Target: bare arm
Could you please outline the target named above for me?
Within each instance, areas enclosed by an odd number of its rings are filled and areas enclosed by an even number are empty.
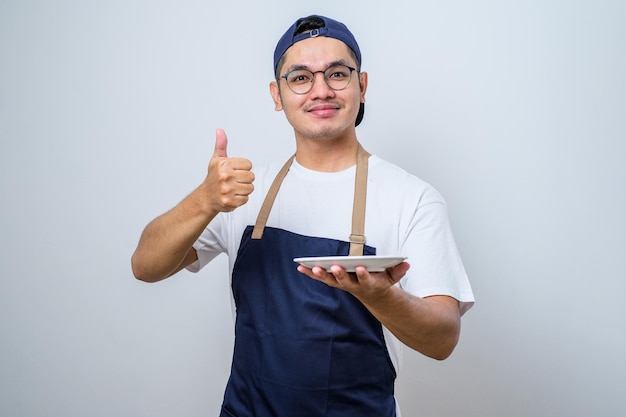
[[[364,267],[357,267],[356,273],[350,274],[338,266],[331,267],[332,273],[328,273],[322,268],[316,267],[311,270],[302,266],[297,267],[299,271],[328,285],[348,291],[363,303],[376,318],[406,345],[430,357],[440,360],[447,358],[453,351],[458,341],[460,332],[460,312],[458,300],[445,296],[437,296],[422,298],[411,295],[395,284],[403,277],[409,268],[409,264],[405,262],[382,273],[369,273]]]
[[[218,214],[202,205],[204,191],[201,185],[170,211],[158,217],[148,224],[144,230],[131,260],[133,272],[136,278],[148,282],[156,282],[174,274],[197,259],[197,255],[192,246],[207,225]]]
[[[202,184],[183,200],[174,208],[150,222],[144,230],[131,260],[132,269],[136,278],[148,282],[156,282],[174,274],[197,259],[197,254],[192,246],[207,226],[219,212],[231,211],[246,203],[249,195],[253,190],[254,175],[251,171],[252,166],[249,160],[241,158],[228,158],[226,153],[227,139],[223,131],[218,128],[214,153],[209,163],[208,172]]]

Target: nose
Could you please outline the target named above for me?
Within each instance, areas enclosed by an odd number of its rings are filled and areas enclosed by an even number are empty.
[[[314,78],[312,87],[309,93],[312,99],[334,97],[335,91],[329,87],[328,83],[326,82],[325,75],[323,71],[318,71],[313,74]]]

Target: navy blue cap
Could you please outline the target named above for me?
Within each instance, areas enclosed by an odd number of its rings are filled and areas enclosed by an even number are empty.
[[[285,33],[280,39],[276,47],[274,54],[274,71],[276,72],[278,63],[286,51],[294,44],[302,40],[314,37],[321,36],[337,39],[343,42],[355,53],[359,67],[361,64],[361,55],[359,47],[354,37],[347,27],[347,26],[340,22],[323,16],[314,15],[308,17],[317,17],[324,21],[325,26],[318,29],[310,30],[300,34],[295,34],[299,23],[306,18],[298,19]]]

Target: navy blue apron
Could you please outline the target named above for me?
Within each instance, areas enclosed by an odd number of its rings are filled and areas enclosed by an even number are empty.
[[[357,299],[347,292],[327,286],[298,272],[292,258],[304,256],[375,255],[375,249],[365,244],[363,230],[368,154],[359,146],[353,217],[353,233],[348,241],[305,236],[265,225],[273,201],[293,159],[287,162],[272,185],[254,228],[250,225],[244,231],[233,272],[232,286],[236,309],[234,357],[220,417],[395,417],[394,382],[396,374],[385,345],[382,326]]]

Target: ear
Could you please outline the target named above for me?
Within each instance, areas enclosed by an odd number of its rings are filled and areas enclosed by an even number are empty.
[[[362,72],[359,74],[359,78],[361,93],[361,103],[365,103],[365,94],[367,89],[368,83],[368,76],[367,72]]]
[[[276,81],[272,81],[269,86],[270,88],[270,93],[274,102],[275,106],[275,111],[281,111],[283,110],[280,92],[280,89]]]

